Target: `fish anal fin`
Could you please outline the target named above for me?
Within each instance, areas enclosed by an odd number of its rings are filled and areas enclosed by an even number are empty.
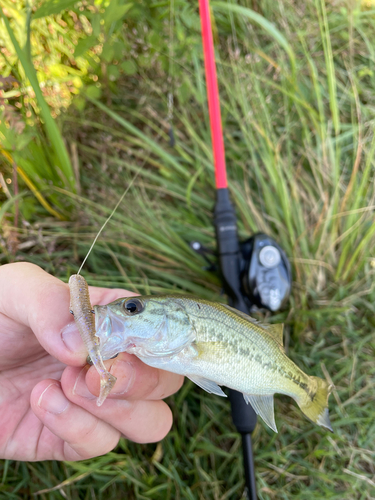
[[[226,397],[228,397],[226,395],[218,385],[214,382],[210,380],[200,376],[192,375],[187,375],[190,380],[191,380],[197,385],[209,393],[215,394],[219,396]]]
[[[257,395],[247,394],[243,394],[246,403],[251,404],[254,410],[274,432],[278,432],[277,429],[274,416],[274,395]]]

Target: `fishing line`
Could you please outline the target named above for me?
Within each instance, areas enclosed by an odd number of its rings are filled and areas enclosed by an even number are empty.
[[[168,111],[167,120],[169,124],[169,129],[168,133],[170,140],[170,145],[172,148],[175,144],[175,139],[173,131],[173,123],[174,97],[174,24],[175,13],[174,4],[174,0],[170,0],[169,38],[169,70],[168,83],[171,88],[167,95],[168,101]],[[97,240],[105,227],[114,214],[141,171],[152,154],[150,153],[137,171],[107,219],[102,225],[95,238],[77,273],[79,275]],[[155,139],[159,139],[161,134]]]
[[[125,189],[122,195],[116,205],[113,209],[111,213],[101,227],[97,234],[78,271],[77,275],[79,275],[83,267],[93,248],[100,235],[107,224],[114,214],[128,192],[134,183],[136,179],[144,167],[151,155],[151,151],[150,154],[146,157],[141,165],[134,175],[129,184]],[[160,134],[156,139],[157,141],[160,137]]]
[[[242,105],[244,117],[244,124],[251,120],[250,116],[252,115],[251,110],[248,106],[249,99],[246,99],[246,97],[243,85],[241,85],[239,73],[238,68],[238,62],[236,62],[236,55],[240,56],[240,51],[235,25],[234,17],[233,13],[229,10],[228,14],[229,14],[234,47],[234,55],[233,60],[231,57],[231,67],[236,79],[242,98]],[[259,179],[257,175],[255,177],[255,182],[257,186],[257,190],[259,195],[258,199],[261,211],[264,218],[266,217],[266,211],[264,201],[261,195],[261,187]],[[244,42],[246,50],[249,50],[249,47],[247,46],[246,41]],[[231,3],[234,4],[233,0]]]
[[[175,16],[174,5],[174,0],[170,0],[170,7],[169,30],[169,57],[168,82],[170,89],[167,96],[168,100],[167,107],[168,105],[168,110],[167,121],[169,126],[168,134],[170,139],[169,146],[174,147],[175,143],[175,139],[173,131],[173,121],[174,99],[174,20]]]
[[[103,224],[97,234],[92,244],[81,265],[77,273],[79,275],[83,267],[93,248],[96,242],[104,228],[112,217],[121,203],[127,193],[133,184],[135,180],[139,174],[148,158],[147,158],[135,174],[134,176],[125,190],[114,208],[109,216]]]

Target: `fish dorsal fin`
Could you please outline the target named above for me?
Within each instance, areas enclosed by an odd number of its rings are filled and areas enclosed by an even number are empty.
[[[283,336],[284,324],[262,324],[260,323],[262,327],[264,327],[271,336],[283,347]]]
[[[273,324],[263,323],[240,311],[225,304],[220,304],[227,309],[244,319],[253,324],[265,329],[272,337],[273,339],[277,341],[280,346],[283,347],[283,334],[284,324]]]
[[[187,375],[190,380],[191,380],[200,387],[209,393],[215,394],[219,396],[226,397],[227,397],[225,393],[222,390],[215,382],[200,376],[192,375]]]
[[[261,323],[257,320],[253,318],[247,314],[232,307],[226,304],[219,304],[230,311],[235,314],[239,316],[253,324],[261,325]]]
[[[277,429],[274,416],[274,395],[257,395],[243,394],[246,403],[250,403],[254,410],[274,432],[278,432]]]

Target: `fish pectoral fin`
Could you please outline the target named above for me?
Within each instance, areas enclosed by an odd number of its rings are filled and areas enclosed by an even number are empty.
[[[246,403],[251,404],[254,410],[264,421],[273,431],[278,432],[275,421],[274,412],[274,395],[257,395],[247,394],[243,394]]]
[[[219,396],[226,397],[228,396],[222,391],[222,390],[215,382],[200,376],[191,375],[187,375],[187,377],[197,385],[209,393],[215,394]]]

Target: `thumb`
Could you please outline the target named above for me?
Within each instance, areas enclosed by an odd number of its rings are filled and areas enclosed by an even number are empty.
[[[70,305],[70,292],[67,284],[49,274],[36,265],[23,262],[0,266],[0,313],[25,326],[30,328],[44,349],[57,359],[67,365],[78,366],[86,364],[87,350],[80,336],[72,315],[69,311]],[[120,297],[137,295],[126,290],[118,289],[109,289],[90,287],[91,304],[106,304]]]
[[[18,323],[31,329],[30,335],[34,334],[44,349],[50,354],[65,364],[77,366],[84,364],[87,354],[85,347],[74,324],[73,316],[69,312],[70,293],[68,285],[44,271],[39,267],[33,264],[23,262],[4,265],[0,267],[0,312]]]

